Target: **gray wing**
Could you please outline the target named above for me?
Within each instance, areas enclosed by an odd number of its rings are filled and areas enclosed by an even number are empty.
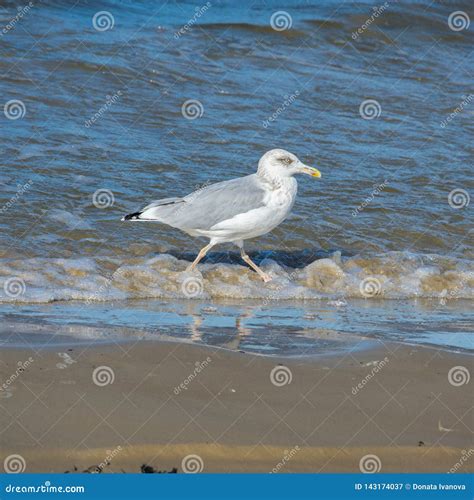
[[[182,198],[171,198],[157,201],[147,206],[141,213],[140,218],[151,220],[158,220],[171,226],[185,230],[208,230],[220,222],[230,219],[239,214],[261,207],[265,206],[264,200],[267,193],[256,173],[248,176],[221,182],[200,189]]]

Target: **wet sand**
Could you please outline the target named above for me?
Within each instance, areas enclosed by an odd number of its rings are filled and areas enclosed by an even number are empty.
[[[13,454],[22,455],[26,472],[50,472],[81,471],[98,464],[104,472],[139,472],[142,465],[147,464],[158,470],[225,472],[358,472],[360,467],[385,472],[467,472],[473,470],[473,459],[461,460],[472,448],[472,391],[469,383],[456,386],[449,383],[448,372],[459,365],[472,372],[472,356],[435,349],[371,341],[371,349],[353,351],[340,356],[305,359],[279,359],[181,343],[140,341],[139,342],[42,350],[3,349],[0,355],[0,379],[4,385],[0,394],[1,460]]]

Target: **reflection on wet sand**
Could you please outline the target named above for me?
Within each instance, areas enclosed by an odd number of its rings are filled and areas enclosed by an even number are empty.
[[[253,308],[247,305],[235,318],[235,329],[230,328],[226,329],[226,333],[225,340],[220,343],[220,347],[227,349],[236,351],[240,349],[241,341],[252,334],[252,329],[246,326],[244,320],[253,317]],[[202,343],[206,344],[207,333],[211,336],[216,335],[205,330],[202,326],[204,319],[202,312],[202,306],[195,303],[189,303],[186,308],[186,314],[190,316],[190,320],[188,326],[190,339],[194,342]]]
[[[353,299],[345,301],[276,301],[263,305],[257,301],[153,301],[149,300],[116,302],[113,307],[108,303],[91,303],[85,308],[81,302],[56,303],[44,305],[4,305],[0,314],[0,341],[5,345],[43,344],[54,345],[65,341],[90,342],[134,341],[138,339],[177,340],[235,350],[271,355],[287,356],[324,355],[352,349],[366,339],[392,340],[405,343],[432,344],[449,348],[474,349],[472,335],[473,327],[471,301],[451,300],[441,304],[438,300],[398,301],[370,301]]]

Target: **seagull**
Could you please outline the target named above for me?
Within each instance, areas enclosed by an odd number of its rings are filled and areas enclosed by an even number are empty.
[[[257,266],[244,251],[244,240],[260,236],[270,232],[286,219],[294,204],[297,193],[297,182],[293,175],[301,173],[318,178],[322,176],[318,170],[302,163],[294,154],[282,149],[271,149],[259,159],[257,173],[209,185],[195,191],[184,197],[167,198],[155,201],[138,211],[124,216],[121,221],[153,221],[163,223],[180,230],[194,237],[209,237],[209,243],[201,249],[196,258],[186,271],[193,271],[204,256],[217,244],[231,242],[240,249],[241,258],[266,282],[271,281],[271,277]]]

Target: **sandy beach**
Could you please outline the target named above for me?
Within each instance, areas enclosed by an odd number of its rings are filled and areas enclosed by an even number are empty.
[[[0,473],[0,496],[81,494],[81,499],[253,499],[264,500],[382,498],[419,500],[442,494],[443,500],[473,498],[474,473],[474,278],[472,148],[474,105],[473,77],[474,1],[358,1],[228,2],[79,1],[0,2],[3,167],[0,172]],[[180,474],[147,477],[141,473]]]
[[[352,351],[339,356],[299,359],[266,357],[183,343],[141,341],[97,346],[70,346],[46,350],[4,349],[0,355],[0,380],[4,382],[0,394],[0,416],[2,461],[12,455],[20,455],[20,466],[27,472],[78,472],[98,466],[102,472],[139,472],[143,463],[155,470],[186,472],[356,472],[360,470],[390,472],[466,472],[473,471],[471,389],[459,368],[472,369],[471,356],[431,348],[370,341],[371,349]]]

